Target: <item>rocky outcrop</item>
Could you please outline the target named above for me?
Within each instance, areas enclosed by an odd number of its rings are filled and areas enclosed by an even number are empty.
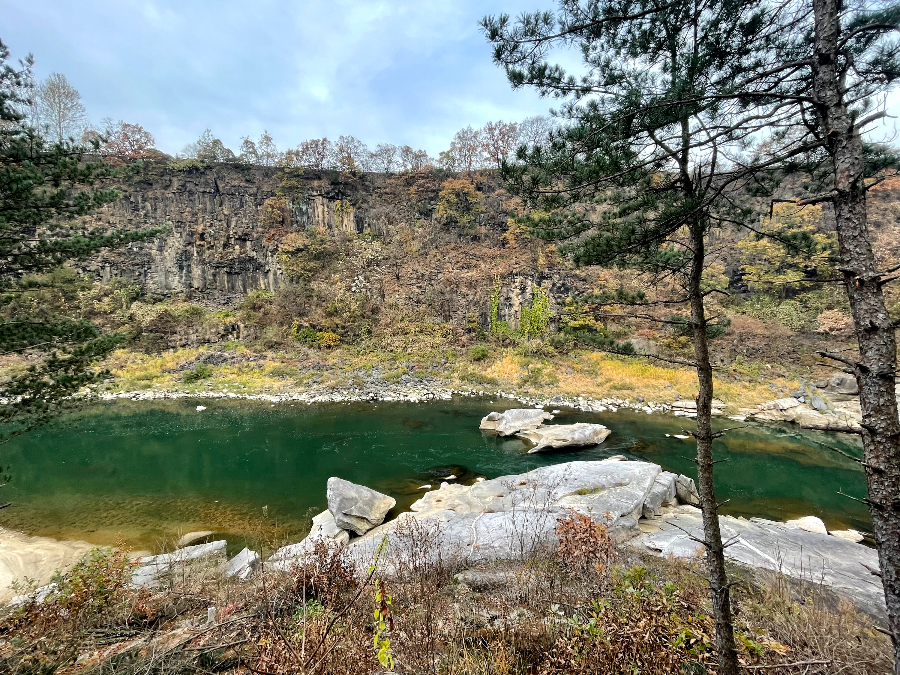
[[[727,558],[751,567],[781,572],[791,577],[815,584],[823,583],[862,608],[878,616],[885,616],[884,593],[880,578],[876,574],[879,567],[877,551],[835,536],[809,531],[783,523],[757,518],[745,519],[726,516],[719,516],[723,540],[731,542],[724,552]],[[703,539],[702,520],[699,509],[680,505],[651,523],[657,531],[643,534],[631,542],[632,546],[665,557],[692,558],[703,550],[695,539]]]
[[[676,482],[678,478],[675,474],[663,471],[657,476],[654,483],[644,501],[642,512],[643,518],[651,518],[659,515],[661,507],[673,505],[677,503],[677,495]]]
[[[348,532],[338,526],[330,510],[326,510],[313,518],[311,531],[301,542],[281,547],[268,559],[266,564],[278,569],[287,569],[297,560],[314,551],[317,543],[321,541],[331,545],[344,546],[349,542],[350,536]]]
[[[611,432],[608,428],[599,424],[578,423],[567,425],[543,425],[533,430],[520,432],[515,435],[529,441],[535,445],[529,450],[529,454],[551,449],[557,449],[573,447],[585,447],[600,444],[608,437]]]
[[[525,474],[501,477],[467,486],[443,483],[439,489],[427,493],[411,506],[411,511],[352,541],[349,546],[361,563],[370,559],[383,538],[388,537],[388,550],[401,551],[408,544],[404,535],[409,526],[403,524],[411,520],[433,533],[432,555],[463,559],[467,564],[525,557],[543,546],[555,546],[557,522],[573,511],[591,516],[607,525],[609,534],[614,541],[625,541],[639,534],[637,522],[642,515],[645,500],[661,470],[658,465],[645,462],[608,459],[600,461],[572,462],[539,468]]]
[[[327,499],[329,511],[333,516],[334,522],[337,528],[351,531],[359,535],[364,534],[384,521],[386,515],[396,504],[396,500],[388,496],[364,486],[358,485],[336,477],[331,477],[327,483]]]
[[[754,409],[741,410],[743,418],[764,422],[780,422],[793,423],[808,429],[828,431],[860,432],[861,414],[858,401],[849,401],[842,403],[830,403],[819,397],[810,397],[810,404],[793,397],[788,397],[760,404]]]
[[[499,436],[509,436],[537,429],[546,421],[553,420],[553,415],[541,409],[511,409],[502,413],[492,412],[482,419],[479,428],[483,430],[496,432]]]

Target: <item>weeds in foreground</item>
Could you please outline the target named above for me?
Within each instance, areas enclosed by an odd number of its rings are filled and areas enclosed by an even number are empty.
[[[707,589],[699,564],[646,557],[612,546],[603,525],[572,512],[557,519],[556,544],[526,558],[475,568],[456,578],[464,559],[447,548],[448,534],[435,522],[403,518],[387,546],[378,547],[377,565],[360,559],[359,550],[318,544],[310,555],[287,570],[268,567],[245,585],[223,577],[221,568],[189,568],[172,576],[178,581],[168,588],[136,590],[125,584],[130,565],[123,553],[96,553],[58,580],[58,591],[42,602],[29,602],[0,615],[0,671],[16,675],[62,672],[96,675],[169,675],[209,673],[259,673],[263,675],[371,673],[392,669],[399,673],[484,674],[713,674],[717,672]],[[871,674],[890,672],[890,645],[865,616],[834,601],[821,586],[795,584],[776,574],[749,576],[739,571],[735,593],[741,661],[754,672]]]

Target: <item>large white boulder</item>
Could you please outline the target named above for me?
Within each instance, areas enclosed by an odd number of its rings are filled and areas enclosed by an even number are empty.
[[[352,531],[360,535],[381,524],[389,511],[396,505],[396,500],[388,496],[364,486],[358,485],[337,477],[330,477],[327,483],[327,500],[328,506],[338,528]]]
[[[538,428],[546,421],[553,420],[553,415],[541,409],[511,409],[502,413],[492,412],[482,419],[479,428],[483,430],[494,431],[501,436],[510,436],[520,432],[533,430]]]
[[[245,547],[241,552],[228,561],[225,572],[225,577],[234,577],[242,581],[246,581],[254,572],[258,567],[260,563],[260,557],[258,553]]]
[[[547,449],[557,449],[569,447],[583,447],[601,444],[611,433],[608,428],[600,424],[576,423],[577,424],[541,426],[533,430],[520,432],[515,435],[527,440],[535,445],[528,453],[535,453]]]
[[[362,565],[371,560],[384,537],[388,538],[386,556],[402,555],[405,546],[409,546],[410,518],[434,539],[428,547],[429,554],[444,559],[459,558],[468,563],[520,558],[543,546],[555,546],[557,521],[569,516],[573,510],[606,524],[611,538],[618,543],[640,534],[637,522],[642,514],[645,499],[661,470],[659,466],[646,462],[610,459],[599,461],[578,461],[544,467],[519,475],[505,476],[468,486],[445,483],[439,489],[427,493],[411,506],[412,510],[349,543],[351,553]]]
[[[785,527],[795,528],[823,535],[827,535],[828,531],[823,521],[819,518],[815,516],[806,516],[793,520],[789,520],[785,522]]]
[[[312,527],[309,534],[300,542],[279,548],[268,560],[269,562],[286,561],[292,561],[313,552],[318,541],[324,541],[339,546],[347,545],[349,538],[349,533],[338,526],[330,510],[326,510],[312,518]]]

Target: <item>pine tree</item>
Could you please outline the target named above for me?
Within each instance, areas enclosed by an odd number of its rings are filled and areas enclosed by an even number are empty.
[[[98,185],[115,174],[107,164],[88,160],[84,149],[67,142],[48,142],[27,125],[25,115],[31,102],[30,57],[16,67],[8,63],[10,50],[0,41],[0,353],[28,355],[30,364],[24,372],[8,375],[0,386],[0,441],[43,423],[73,402],[72,394],[104,377],[93,365],[122,340],[120,336],[104,335],[90,321],[54,314],[39,306],[24,309],[18,298],[46,281],[36,275],[56,269],[68,261],[84,258],[103,248],[120,245],[154,236],[158,231],[104,231],[85,227],[78,218],[119,198],[118,191]]]
[[[567,124],[537,151],[518,150],[517,161],[502,170],[516,191],[554,214],[537,228],[540,235],[569,241],[568,250],[580,264],[619,264],[680,278],[692,310],[696,365],[700,379],[698,402],[698,471],[717,628],[717,643],[722,672],[735,672],[721,548],[713,523],[714,501],[707,408],[711,387],[703,303],[704,232],[727,223],[777,238],[795,254],[821,254],[822,244],[805,232],[775,235],[755,230],[744,195],[768,196],[771,209],[782,177],[803,170],[827,191],[791,198],[796,205],[831,204],[835,213],[844,275],[860,339],[861,361],[843,360],[860,381],[867,477],[895,649],[900,649],[900,443],[893,378],[897,372],[895,328],[885,310],[879,287],[895,278],[896,269],[877,271],[865,227],[865,193],[875,172],[892,162],[891,153],[864,145],[860,131],[885,114],[872,106],[900,77],[896,32],[900,18],[899,3],[868,1],[842,4],[839,0],[725,1],[561,0],[559,13],[526,14],[513,24],[507,16],[485,18],[482,25],[514,87],[530,86],[564,101],[560,114]],[[586,68],[579,78],[546,60],[559,46],[580,48]]]

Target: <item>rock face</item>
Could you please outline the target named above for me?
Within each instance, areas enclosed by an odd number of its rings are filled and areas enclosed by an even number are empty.
[[[553,415],[541,409],[511,409],[503,413],[491,412],[480,421],[480,430],[494,431],[501,436],[508,436],[537,429],[545,422],[553,419]]]
[[[810,405],[792,397],[780,399],[761,404],[754,409],[744,410],[746,417],[757,421],[794,423],[804,428],[828,431],[859,431],[861,416],[858,401],[849,401],[845,403],[833,403],[829,405],[821,396],[812,396]]]
[[[358,535],[362,535],[383,522],[386,515],[396,504],[396,500],[388,496],[364,486],[358,485],[336,477],[330,477],[327,483],[327,501],[329,509],[338,528],[353,531]]]
[[[726,557],[751,567],[779,571],[791,577],[814,583],[823,582],[861,607],[879,616],[885,616],[884,594],[880,578],[870,571],[879,569],[878,557],[875,550],[837,537],[808,531],[782,523],[756,518],[748,519],[720,516],[723,540],[735,542],[725,550]],[[702,538],[702,519],[697,509],[681,506],[653,523],[661,528],[654,533],[643,534],[633,541],[632,545],[662,556],[689,557],[697,554],[699,546],[690,536]]]
[[[528,453],[535,453],[547,449],[556,449],[570,447],[582,447],[596,445],[602,443],[611,433],[607,427],[599,424],[578,423],[569,425],[556,425],[542,426],[530,431],[521,431],[515,435],[533,443],[534,447],[530,449]]]

